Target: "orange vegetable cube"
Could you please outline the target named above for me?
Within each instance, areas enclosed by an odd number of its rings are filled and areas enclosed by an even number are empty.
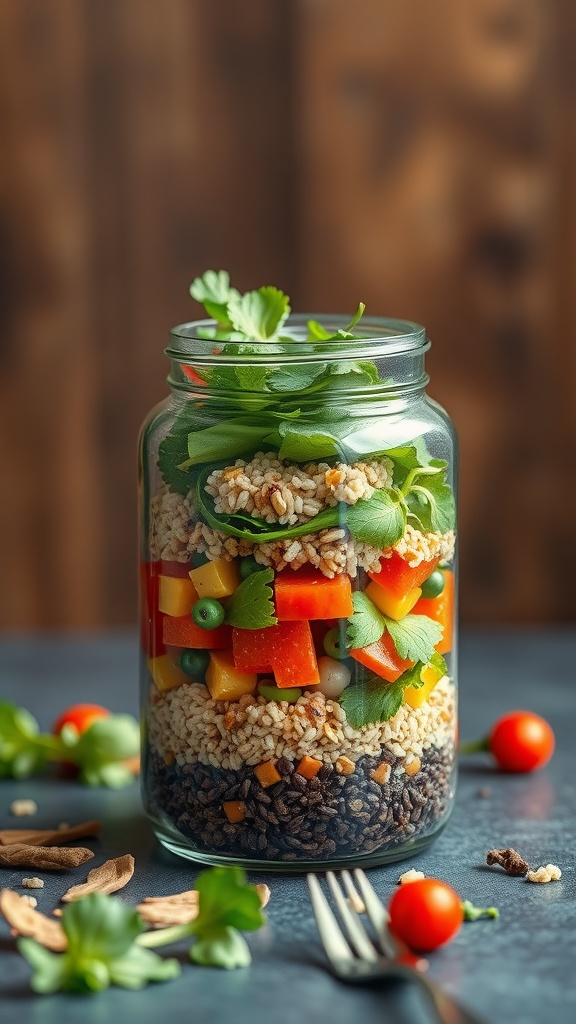
[[[205,677],[207,687],[213,700],[218,701],[236,701],[246,694],[254,694],[257,686],[257,677],[255,673],[244,673],[239,671],[234,664],[232,651],[210,651],[210,662]]]
[[[454,573],[449,570],[441,570],[445,580],[444,590],[437,598],[420,598],[413,609],[414,614],[426,615],[438,622],[442,626],[443,635],[441,640],[435,648],[441,654],[449,653],[452,649],[453,643],[455,600],[455,584]]]
[[[396,620],[400,619],[410,612],[420,597],[421,591],[420,587],[415,587],[402,597],[399,597],[375,583],[371,582],[365,592],[372,602],[386,615]]]
[[[273,672],[276,686],[280,688],[305,687],[319,684],[320,679],[316,654],[309,622],[305,621],[291,621],[260,629],[234,628],[232,632],[232,645],[235,666],[241,671],[264,673]]]
[[[420,708],[428,698],[430,694],[442,677],[442,672],[438,669],[431,665],[427,665],[422,671],[420,675],[423,685],[419,687],[410,686],[405,688],[403,697],[404,701],[414,709]]]
[[[209,597],[217,599],[232,595],[237,588],[240,582],[238,563],[221,558],[207,563],[190,571],[189,576],[200,598]]]
[[[216,649],[223,650],[231,647],[231,628],[225,624],[211,630],[206,630],[196,624],[188,613],[188,615],[176,618],[169,616],[164,617],[163,623],[162,638],[165,645],[199,649]]]
[[[312,620],[335,618],[347,618],[353,614],[352,594],[350,578],[343,573],[330,579],[319,570],[306,566],[297,570],[287,569],[276,575],[274,587],[276,613],[279,621]]]
[[[246,813],[246,807],[244,803],[240,801],[227,801],[222,804],[222,807],[227,818],[230,823],[238,823],[245,819]]]
[[[320,760],[307,755],[304,755],[297,766],[296,771],[302,776],[307,779],[311,779],[316,776],[323,764],[324,763]]]
[[[151,675],[157,688],[160,692],[166,692],[185,683],[189,683],[190,679],[180,668],[175,662],[172,656],[168,654],[162,655],[148,659],[148,667]]]
[[[387,762],[384,761],[379,763],[377,767],[371,772],[371,779],[380,784],[383,785],[387,783],[391,774],[391,765]]]
[[[254,768],[255,774],[264,789],[281,781],[281,777],[277,770],[273,761],[269,760],[261,763]]]
[[[389,682],[394,682],[408,668],[415,663],[411,661],[403,659],[398,655],[390,634],[386,631],[379,640],[363,648],[351,649],[349,653],[357,661],[364,665],[377,675]]]
[[[369,572],[368,574],[378,585],[397,597],[404,597],[408,592],[421,585],[432,573],[440,561],[440,555],[428,561],[423,561],[413,568],[394,550],[390,557],[381,559],[379,573]]]
[[[173,617],[178,617],[189,615],[193,605],[199,597],[190,578],[178,578],[165,575],[159,575],[158,608],[160,612]]]

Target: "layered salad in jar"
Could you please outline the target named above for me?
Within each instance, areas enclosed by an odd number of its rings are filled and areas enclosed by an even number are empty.
[[[453,657],[455,506],[446,460],[433,457],[422,434],[387,447],[385,417],[370,412],[370,390],[382,386],[381,372],[374,363],[343,358],[292,365],[228,365],[230,358],[287,348],[288,299],[271,287],[239,296],[224,273],[207,272],[190,289],[215,320],[212,366],[181,364],[192,393],[149,449],[141,580],[145,718],[144,783],[146,805],[162,841],[181,852],[186,847],[205,858],[284,863],[331,862],[361,856],[400,855],[440,829],[452,797],[456,718]],[[306,341],[313,355],[336,339],[351,346],[362,335],[356,321],[334,334],[314,321],[308,322]],[[344,385],[365,395],[360,418],[346,409]],[[214,395],[228,396],[217,417]]]

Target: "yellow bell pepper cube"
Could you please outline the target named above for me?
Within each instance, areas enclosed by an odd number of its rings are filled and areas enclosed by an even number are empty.
[[[411,611],[421,595],[421,588],[417,587],[411,589],[407,594],[402,597],[398,597],[391,592],[385,589],[372,581],[366,589],[366,594],[375,605],[386,615],[396,620],[400,620]]]
[[[190,679],[180,668],[174,661],[173,657],[167,654],[165,654],[148,660],[148,666],[150,673],[157,688],[161,692],[165,692],[177,687],[185,683],[189,683]]]
[[[423,682],[421,687],[408,686],[404,691],[404,702],[414,709],[420,708],[427,699],[443,675],[442,671],[431,665],[427,665],[421,672],[420,677]]]
[[[257,673],[241,673],[235,666],[231,650],[210,651],[210,662],[205,677],[208,689],[213,700],[218,701],[236,701],[246,694],[255,694],[257,685]]]
[[[232,595],[240,583],[237,563],[222,558],[207,563],[190,571],[189,576],[200,598],[210,597],[218,599]]]
[[[158,606],[160,612],[173,617],[180,617],[190,614],[193,605],[198,599],[198,594],[191,580],[187,578],[177,578],[159,575]]]

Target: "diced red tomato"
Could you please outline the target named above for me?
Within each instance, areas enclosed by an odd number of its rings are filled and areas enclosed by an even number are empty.
[[[390,634],[386,631],[378,641],[363,648],[351,649],[349,653],[355,659],[377,675],[390,682],[394,682],[406,669],[412,666],[414,662],[400,658],[396,650]]]
[[[443,637],[436,647],[437,652],[443,654],[451,651],[453,642],[454,620],[454,600],[455,594],[454,573],[449,570],[441,570],[445,579],[445,585],[441,594],[435,598],[420,598],[412,610],[412,614],[419,614],[428,616],[440,624],[443,629]]]
[[[350,578],[344,574],[337,575],[332,579],[328,578],[319,570],[306,566],[297,570],[287,569],[276,575],[274,585],[276,613],[279,621],[291,621],[314,620],[332,618],[347,618],[353,614],[353,608]]]
[[[210,650],[222,650],[229,649],[231,645],[231,627],[223,624],[215,629],[208,630],[196,625],[190,615],[180,617],[164,616],[162,636],[164,644],[179,647]]]
[[[243,672],[274,672],[276,687],[285,688],[319,685],[320,680],[314,644],[309,622],[305,621],[280,622],[274,626],[254,630],[237,628],[233,629],[232,645],[235,667]]]
[[[382,558],[380,562],[380,571],[376,573],[372,572],[367,573],[375,583],[387,590],[397,597],[402,597],[415,588],[420,586],[425,579],[433,572],[440,560],[440,556],[430,560],[421,562],[418,566],[412,567],[395,550],[389,558]]]
[[[165,653],[165,647],[162,636],[162,624],[163,616],[158,609],[159,576],[163,562],[157,561],[155,562],[144,562],[140,564],[140,637],[142,648],[148,657],[156,657]]]
[[[189,578],[189,573],[193,566],[191,562],[183,562],[163,560],[160,563],[160,574],[166,576],[174,578]]]

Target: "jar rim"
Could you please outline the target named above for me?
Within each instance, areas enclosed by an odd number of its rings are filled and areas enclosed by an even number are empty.
[[[409,320],[380,317],[362,317],[361,334],[353,339],[331,338],[315,342],[311,351],[311,342],[307,340],[309,320],[319,320],[323,326],[335,333],[346,328],[350,317],[336,314],[310,314],[298,313],[289,315],[283,328],[283,337],[290,340],[236,339],[236,343],[250,346],[251,352],[243,354],[227,352],[214,348],[214,344],[234,345],[235,340],[218,339],[216,321],[209,318],[180,323],[170,330],[170,343],[165,350],[167,356],[182,363],[200,363],[204,365],[236,365],[250,363],[264,364],[325,362],[327,358],[336,356],[344,361],[406,354],[415,355],[424,353],[431,347],[424,326]]]

